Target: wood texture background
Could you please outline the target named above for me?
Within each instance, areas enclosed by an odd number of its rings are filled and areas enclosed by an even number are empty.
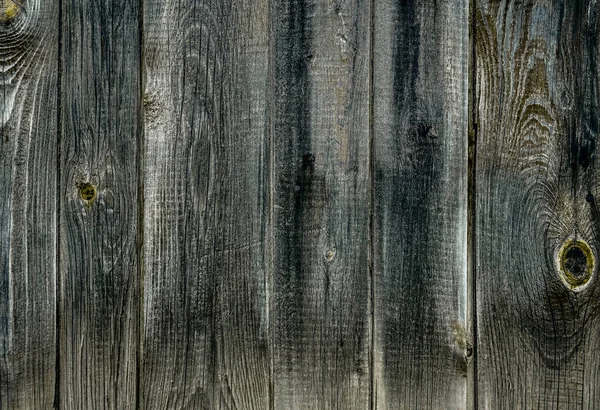
[[[465,409],[467,390],[467,355],[468,345],[466,292],[467,288],[467,189],[468,57],[469,46],[468,27],[469,9],[467,1],[384,1],[375,2],[374,20],[373,178],[374,350],[374,409],[407,409],[428,408]]]
[[[0,409],[53,408],[58,364],[56,360],[57,320],[57,243],[59,239],[57,227],[58,212],[58,129],[57,124],[58,96],[59,2],[41,2],[37,1],[23,10],[6,1],[0,9]]]
[[[0,0],[0,409],[370,409],[595,409],[600,407],[598,269],[600,217],[595,151],[598,137],[600,8],[596,0],[314,0],[120,0]],[[590,282],[574,289],[561,279],[560,248],[574,240],[585,241],[594,260]]]
[[[93,409],[136,409],[138,396],[140,281],[138,246],[140,228],[138,224],[139,150],[141,139],[141,83],[139,19],[140,4],[133,0],[89,2],[74,0],[62,0],[60,61],[61,65],[60,97],[61,101],[60,130],[59,187],[59,279],[58,342],[60,347],[58,404],[62,408]],[[82,195],[85,184],[92,184],[96,191],[95,198],[86,201]]]
[[[587,241],[594,255],[599,255],[598,173],[595,151],[598,134],[598,41],[600,37],[599,7],[596,1],[531,1],[521,2],[476,1],[476,118],[477,124],[476,233],[476,267],[478,331],[476,375],[477,400],[481,408],[591,409],[600,406],[598,367],[600,288],[595,276],[583,290],[574,292],[562,283],[556,265],[558,249],[571,238]]]
[[[274,102],[272,111],[273,169],[273,280],[271,312],[273,343],[273,391],[274,409],[368,409],[371,378],[369,356],[371,338],[369,268],[369,84],[369,27],[370,3],[360,0],[338,2],[278,1],[273,8],[274,56]]]
[[[157,0],[146,2],[144,12],[146,88],[144,99],[145,126],[144,175],[144,321],[142,404],[147,409],[264,409],[269,408],[270,372],[268,282],[270,144],[267,119],[268,43],[268,2],[262,1],[233,3],[210,0],[186,3]]]

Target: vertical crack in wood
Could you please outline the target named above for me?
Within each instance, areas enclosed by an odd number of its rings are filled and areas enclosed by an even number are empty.
[[[376,404],[375,371],[374,360],[375,310],[374,261],[374,194],[374,93],[374,20],[375,0],[370,0],[369,13],[369,85],[368,89],[369,97],[369,111],[368,115],[369,121],[369,173],[368,177],[369,195],[369,214],[368,218],[369,230],[368,236],[369,240],[368,261],[369,276],[370,296],[370,332],[369,361],[370,383],[370,410],[376,410]]]
[[[267,326],[269,369],[269,386],[268,390],[269,394],[269,410],[275,410],[274,389],[274,328],[273,324],[274,310],[273,300],[274,278],[274,259],[275,251],[274,246],[275,242],[274,227],[275,180],[274,176],[275,162],[274,126],[275,118],[274,110],[275,86],[275,47],[274,30],[275,0],[270,0],[268,6],[268,15],[267,19],[268,25],[268,60],[267,75],[269,87],[267,91],[267,104],[266,109],[268,133],[267,139],[269,145],[267,149],[268,155],[267,165],[268,167],[268,190],[269,194],[268,203],[267,229],[269,236],[266,248],[265,279],[266,283],[265,290],[267,310]]]
[[[139,89],[140,95],[138,117],[138,132],[139,140],[137,144],[137,168],[136,170],[138,182],[137,191],[137,239],[136,237],[138,280],[138,290],[139,294],[137,299],[138,305],[138,331],[136,355],[136,382],[135,403],[136,409],[141,409],[145,407],[141,404],[143,400],[142,396],[143,380],[143,350],[145,334],[144,297],[145,293],[144,270],[144,256],[143,252],[144,244],[144,210],[145,206],[144,197],[144,180],[143,170],[145,169],[144,156],[146,146],[145,141],[144,101],[145,87],[145,64],[144,9],[144,0],[139,0],[138,21],[139,55],[139,68],[140,72],[139,81]]]
[[[477,128],[476,79],[477,70],[476,59],[476,0],[471,0],[469,4],[470,8],[470,30],[469,37],[470,41],[469,76],[469,115],[468,138],[468,168],[467,241],[467,283],[467,307],[468,313],[471,317],[470,324],[472,359],[472,377],[472,384],[471,389],[467,389],[467,406],[476,410],[478,409],[477,389],[477,325],[476,280],[476,206],[476,165],[477,143]]]
[[[57,126],[56,131],[57,136],[56,141],[57,146],[56,151],[56,176],[55,185],[58,193],[63,192],[61,183],[62,139],[62,76],[63,69],[62,58],[62,48],[63,40],[62,36],[63,18],[63,0],[58,1],[58,44],[56,57],[58,70],[57,75],[56,89],[57,99],[56,121]],[[60,324],[61,320],[61,307],[62,305],[60,288],[62,281],[62,276],[60,268],[61,264],[61,241],[56,239],[55,244],[56,249],[55,264],[56,273],[55,282],[55,374],[54,401],[53,405],[54,409],[60,409],[61,404],[60,397],[60,378],[61,374],[60,361],[60,350],[61,342],[60,338],[61,330]],[[61,231],[60,226],[61,204],[60,195],[56,195],[55,200],[55,219],[57,238]]]

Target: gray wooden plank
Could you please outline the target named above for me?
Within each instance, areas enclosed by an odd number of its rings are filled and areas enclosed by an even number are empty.
[[[235,2],[216,0],[200,0],[181,3],[170,0],[147,0],[144,6],[146,88],[145,92],[144,239],[145,298],[144,303],[145,334],[143,368],[142,405],[147,409],[269,409],[269,322],[266,291],[269,189],[269,146],[266,117],[269,41],[268,0],[243,0]]]
[[[369,142],[370,6],[368,1],[300,1],[274,1],[272,15],[274,51],[273,95],[273,179],[274,183],[273,214],[273,295],[272,302],[274,409],[366,409],[370,407],[370,284],[368,259],[369,241]]]
[[[141,132],[141,83],[139,19],[141,2],[135,0],[103,1],[62,0],[62,50],[60,190],[60,302],[59,325],[60,361],[60,407],[67,409],[133,409],[137,403],[140,277],[138,258],[138,204],[139,196],[138,161]]]
[[[56,357],[56,285],[57,263],[56,253],[57,149],[58,1],[26,1],[22,7],[10,0],[0,1],[0,409],[51,409],[54,400]]]
[[[600,286],[597,279],[597,257],[600,251],[598,201],[600,188],[596,154],[599,106],[597,57],[600,34],[598,3],[593,0],[567,2],[534,0],[515,2],[478,0],[476,13],[477,168],[476,263],[478,336],[477,385],[479,407],[486,409],[595,409],[600,407],[600,377],[598,370],[600,339]],[[583,248],[566,253],[566,268],[571,269],[572,283],[562,279],[561,249],[575,240],[585,242],[590,252],[588,261]],[[586,266],[593,276],[585,283]]]
[[[374,360],[374,407],[378,409],[465,409],[467,404],[467,366],[469,351],[469,333],[467,329],[467,167],[469,4],[467,0],[421,1],[377,0],[374,11],[374,51],[373,190]]]

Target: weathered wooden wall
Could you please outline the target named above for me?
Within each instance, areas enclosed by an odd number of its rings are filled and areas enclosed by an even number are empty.
[[[596,260],[600,252],[600,188],[595,153],[598,132],[600,8],[595,0],[227,0],[0,0],[0,409],[370,409],[595,409],[600,407],[600,294]]]

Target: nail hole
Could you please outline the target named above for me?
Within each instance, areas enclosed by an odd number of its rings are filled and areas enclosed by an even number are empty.
[[[92,184],[88,183],[84,183],[84,184],[80,186],[79,192],[82,199],[87,202],[91,202],[95,199],[96,195],[96,189]]]
[[[578,288],[588,283],[592,275],[594,266],[594,258],[591,250],[588,244],[581,240],[571,240],[564,244],[559,254],[559,263],[562,280],[572,288]]]
[[[588,193],[585,198],[588,203],[592,203],[594,200],[594,196],[590,193]]]

